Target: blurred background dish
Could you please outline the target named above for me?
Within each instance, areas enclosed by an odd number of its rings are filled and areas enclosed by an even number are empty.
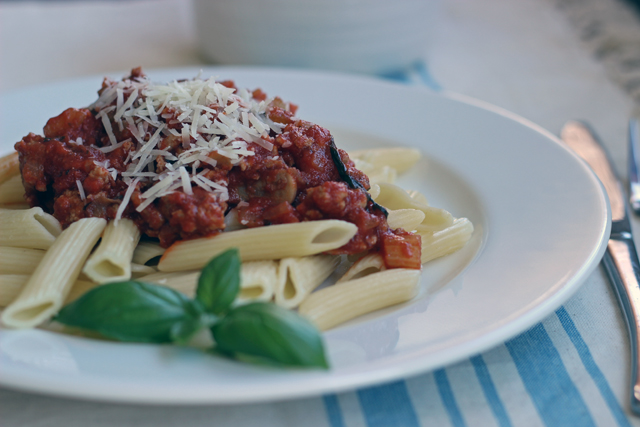
[[[194,11],[199,49],[207,60],[222,64],[271,65],[315,68],[355,72],[383,74],[403,69],[424,58],[428,49],[429,35],[440,0],[306,0],[194,0]]]

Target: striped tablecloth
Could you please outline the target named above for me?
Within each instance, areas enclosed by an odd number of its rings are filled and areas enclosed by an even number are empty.
[[[599,268],[564,306],[529,330],[487,352],[433,372],[369,388],[302,400],[238,406],[152,407],[84,402],[0,389],[0,425],[7,427],[66,426],[288,426],[354,427],[359,426],[615,426],[640,425],[640,421],[628,413],[628,388],[630,371],[626,330],[615,296]],[[604,139],[621,173],[624,165],[627,119],[634,106],[630,97],[610,80],[601,64],[592,57],[551,0],[485,0],[452,0],[443,4],[434,42],[428,54],[429,69],[420,64],[410,72],[384,77],[474,96],[513,111],[557,133],[565,119],[579,118],[588,120]],[[0,3],[0,86],[3,90],[75,76],[126,70],[135,62],[146,67],[192,65],[201,63],[193,47],[193,36],[189,26],[189,4],[176,0],[124,2]],[[113,55],[109,62],[95,52],[101,49]],[[140,33],[147,38],[140,43]],[[68,28],[78,37],[71,37]]]

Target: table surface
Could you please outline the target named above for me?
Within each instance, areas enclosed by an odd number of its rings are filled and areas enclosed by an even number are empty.
[[[361,426],[430,425],[439,426],[640,425],[640,420],[628,414],[629,351],[624,321],[603,272],[598,268],[564,306],[531,330],[479,356],[436,371],[383,386],[303,400],[238,406],[152,407],[85,402],[0,389],[0,419],[3,426],[96,426],[129,425],[143,426],[248,425]],[[557,134],[566,120],[576,118],[588,120],[606,143],[618,171],[625,171],[627,120],[635,107],[632,96],[615,83],[605,66],[580,39],[555,0],[484,0],[452,0],[442,3],[430,46],[424,48],[431,75],[442,88],[486,101],[512,111]],[[0,2],[0,90],[5,91],[87,75],[124,72],[134,64],[148,69],[204,64],[196,51],[190,3],[176,0],[108,2]],[[543,346],[551,347],[556,365],[536,375],[518,364],[513,349],[516,344],[532,353]],[[568,378],[569,389],[553,389],[558,371]],[[640,230],[640,223],[634,218],[634,228]]]

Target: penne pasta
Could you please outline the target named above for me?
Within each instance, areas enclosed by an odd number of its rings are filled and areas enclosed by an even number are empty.
[[[83,295],[83,294],[99,285],[99,284],[86,280],[76,280],[71,289],[71,290],[65,299],[64,304],[67,304],[74,301]]]
[[[31,275],[25,274],[0,274],[0,307],[5,307],[13,302],[29,279]],[[90,289],[98,285],[89,281],[77,280],[74,284],[70,292],[65,300],[65,304],[73,301]]]
[[[424,221],[425,215],[423,211],[416,209],[399,209],[395,210],[389,210],[387,220],[389,226],[394,229],[401,228],[408,231],[414,230]]]
[[[393,168],[389,166],[385,165],[381,166],[377,166],[362,160],[355,159],[354,162],[356,167],[363,172],[368,176],[369,180],[372,184],[381,182],[386,183],[394,183],[397,178],[397,171]]]
[[[421,210],[429,206],[413,199],[405,190],[398,186],[386,183],[379,183],[379,193],[375,200],[378,203],[389,209],[406,209],[408,208]]]
[[[358,279],[343,282],[318,290],[307,297],[299,306],[299,313],[305,316],[321,330],[327,330],[356,317],[376,310],[410,300],[417,294],[420,274],[420,270],[406,269],[392,269],[377,273]]]
[[[374,200],[379,196],[380,192],[380,188],[377,184],[373,183],[368,191],[368,192],[372,199],[374,199]]]
[[[421,209],[425,215],[425,218],[421,224],[421,226],[426,227],[432,227],[435,229],[439,229],[447,227],[453,224],[454,218],[449,212],[443,209],[430,206]]]
[[[383,258],[379,253],[372,253],[366,255],[355,262],[336,283],[357,279],[382,271],[386,270]]]
[[[21,202],[23,203],[0,204],[0,209],[13,210],[26,210],[30,208],[29,204],[25,202]]]
[[[397,178],[397,174],[396,170],[387,166],[385,166],[377,170],[373,170],[368,174],[371,183],[395,183]]]
[[[13,153],[0,157],[0,184],[5,182],[12,177],[20,173],[19,166],[19,158],[17,152],[13,152]]]
[[[45,255],[45,250],[10,247],[0,246],[0,274],[31,274],[35,269]]]
[[[318,255],[307,257],[285,258],[280,261],[278,269],[278,280],[275,292],[275,303],[286,308],[293,308],[299,305],[301,301],[331,275],[340,262],[340,257],[328,255]]]
[[[127,280],[131,278],[131,261],[134,250],[140,238],[140,231],[133,221],[129,219],[122,219],[118,221],[111,221],[105,229],[100,243],[95,251],[88,259],[83,269],[83,273],[93,281],[100,284]]]
[[[422,239],[421,263],[425,263],[429,261],[452,253],[463,247],[470,239],[474,229],[472,223],[466,218],[459,218],[454,221],[453,225],[442,230],[431,232],[418,232]]]
[[[278,262],[270,260],[268,261],[263,261],[243,262],[241,268],[241,290],[238,298],[240,301],[255,300],[268,301],[272,299],[278,282]]]
[[[165,252],[165,249],[161,247],[158,243],[145,241],[139,242],[134,251],[132,259],[132,262],[138,264],[145,264],[154,258],[159,257]]]
[[[415,201],[420,204],[425,205],[429,205],[428,200],[425,195],[415,190],[407,190],[407,194]]]
[[[157,273],[158,272],[156,268],[142,264],[132,263],[130,264],[131,274],[131,278],[138,278],[146,275],[153,274]]]
[[[253,300],[261,300],[266,301],[270,300],[273,296],[277,280],[277,271],[278,263],[275,261],[255,261],[251,262],[244,262],[241,266],[241,286],[240,293],[238,297],[240,301]],[[163,273],[161,272],[140,277],[138,280],[151,283],[156,283],[176,290],[190,297],[194,297],[200,273],[197,269],[197,271]]]
[[[159,285],[171,288],[182,293],[191,298],[194,297],[200,272],[198,269],[193,271],[186,271],[166,273],[160,272],[142,276],[136,279],[137,280],[143,282],[159,284]]]
[[[369,163],[375,168],[380,168],[386,166],[393,168],[399,173],[403,173],[413,167],[421,159],[421,153],[418,149],[396,147],[398,148],[390,148],[372,149],[352,151],[348,153],[351,159],[363,161]]]
[[[345,221],[335,220],[321,220],[289,224],[273,225],[222,233],[212,237],[189,240],[177,242],[165,251],[158,265],[158,269],[165,272],[180,271],[201,268],[214,256],[227,249],[234,247],[238,248],[243,261],[278,259],[312,255],[341,247],[349,241],[357,231],[357,227],[353,224]]]
[[[61,233],[44,257],[16,298],[4,311],[1,316],[2,322],[9,327],[18,328],[28,328],[37,326],[47,320],[61,308],[87,257],[100,236],[106,225],[106,220],[99,218],[84,218],[73,223]]]
[[[0,307],[5,307],[15,300],[15,299],[24,285],[28,280],[30,276],[27,274],[0,274]]]
[[[8,246],[39,249],[48,249],[53,243],[56,238],[61,232],[61,227],[59,223],[53,216],[46,213],[39,207],[36,207],[25,210],[14,210],[0,209],[0,225],[0,246]]]
[[[425,204],[419,199],[414,199],[402,188],[392,184],[384,183],[379,183],[380,193],[374,200],[381,205],[390,210],[405,209],[418,209],[424,213],[425,217],[421,225],[430,229],[443,229],[453,224],[454,217],[447,211],[443,209],[433,207]]]
[[[16,175],[3,182],[0,186],[0,204],[4,205],[7,204],[25,204],[25,197],[24,199],[25,192],[24,187],[22,182],[22,178],[20,175]]]

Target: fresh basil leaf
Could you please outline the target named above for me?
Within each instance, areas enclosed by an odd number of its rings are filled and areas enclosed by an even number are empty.
[[[240,290],[240,275],[241,261],[238,249],[232,248],[215,257],[203,268],[199,277],[196,293],[196,299],[200,301],[208,312],[215,314],[220,314],[228,310],[238,294]]]
[[[212,327],[213,336],[220,351],[261,357],[285,365],[328,368],[322,340],[320,333],[311,323],[294,312],[280,307],[271,303],[257,302],[232,308],[226,316]]]
[[[199,303],[192,301],[182,294],[169,288],[136,281],[128,281],[102,285],[91,290],[75,301],[64,307],[55,318],[58,322],[68,325],[98,332],[107,337],[123,341],[160,343],[171,342],[176,334],[176,338],[183,338],[188,334],[184,332],[171,334],[178,323],[185,322],[197,323],[204,310]],[[186,326],[180,329],[188,330]]]

